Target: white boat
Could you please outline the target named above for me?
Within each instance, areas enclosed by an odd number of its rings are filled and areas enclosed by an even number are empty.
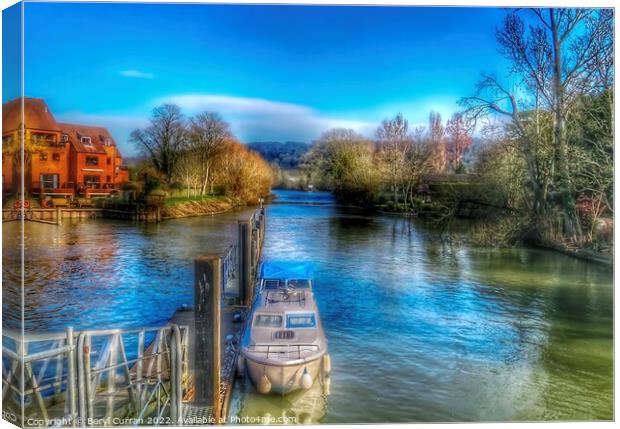
[[[319,377],[327,376],[332,368],[327,349],[327,340],[324,333],[312,289],[313,284],[311,266],[306,263],[281,261],[262,263],[257,294],[247,318],[241,341],[241,354],[239,358],[239,371],[247,374],[260,394],[273,393],[283,395],[300,389],[309,390]]]

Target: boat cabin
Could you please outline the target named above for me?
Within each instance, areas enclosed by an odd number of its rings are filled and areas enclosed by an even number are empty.
[[[260,275],[260,290],[287,290],[306,289],[311,290],[313,279],[312,265],[306,262],[274,261],[262,263]]]

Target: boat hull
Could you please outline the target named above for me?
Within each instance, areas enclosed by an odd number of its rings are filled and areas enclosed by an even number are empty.
[[[304,363],[291,365],[279,365],[275,362],[270,364],[253,360],[251,356],[245,355],[245,366],[247,374],[256,388],[260,391],[261,378],[266,375],[270,383],[270,391],[265,393],[270,393],[284,395],[304,388],[301,380],[305,370],[307,370],[312,380],[312,386],[321,372],[322,355],[315,358]]]

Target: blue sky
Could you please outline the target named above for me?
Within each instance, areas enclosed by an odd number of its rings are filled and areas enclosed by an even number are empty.
[[[151,108],[169,100],[178,103],[188,115],[204,110],[219,111],[242,141],[269,140],[311,141],[328,128],[335,126],[350,127],[370,136],[381,119],[401,111],[415,124],[425,123],[430,109],[438,110],[445,117],[458,109],[456,100],[471,93],[481,70],[504,72],[505,68],[494,41],[494,31],[506,12],[500,9],[472,8],[205,5],[176,4],[79,4],[25,3],[25,95],[46,98],[57,119],[108,126],[126,154],[135,154],[135,148],[127,141],[130,130],[145,124]],[[16,96],[5,89],[3,102]]]

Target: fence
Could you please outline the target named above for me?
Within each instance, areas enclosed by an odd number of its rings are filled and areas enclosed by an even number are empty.
[[[188,326],[169,325],[164,327],[121,330],[94,330],[75,332],[70,328],[61,333],[25,334],[7,329],[3,331],[3,380],[2,393],[3,409],[12,411],[6,415],[15,417],[14,423],[26,426],[87,426],[98,425],[178,424],[182,415],[182,399],[190,384],[188,358]]]

